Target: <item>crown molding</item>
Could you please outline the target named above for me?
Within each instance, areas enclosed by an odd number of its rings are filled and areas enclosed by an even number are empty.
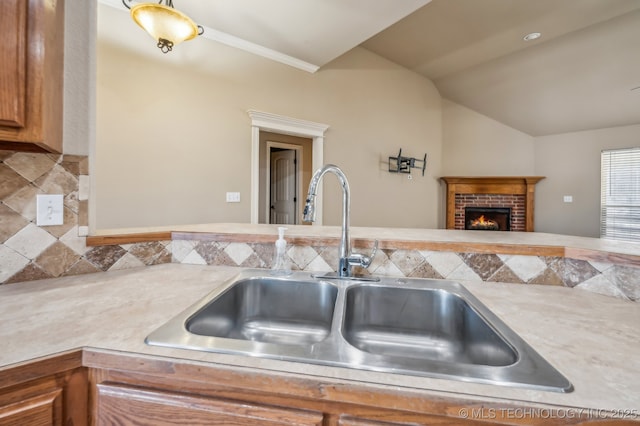
[[[319,66],[285,54],[280,52],[235,36],[230,34],[207,27],[204,27],[204,32],[201,37],[214,41],[272,60],[311,73],[315,73],[319,68]]]
[[[265,130],[269,130],[279,132],[285,132],[289,134],[298,135],[306,137],[322,137],[330,125],[303,120],[255,110],[249,110],[247,111],[252,121],[252,126],[258,127]]]

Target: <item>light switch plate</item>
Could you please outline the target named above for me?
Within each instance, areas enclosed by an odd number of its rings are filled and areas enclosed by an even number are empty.
[[[226,202],[231,203],[239,203],[240,201],[240,192],[227,192],[226,195]]]
[[[50,195],[46,194],[38,194],[36,197],[36,208],[37,212],[36,219],[36,224],[39,226],[63,225],[63,195],[61,194]]]

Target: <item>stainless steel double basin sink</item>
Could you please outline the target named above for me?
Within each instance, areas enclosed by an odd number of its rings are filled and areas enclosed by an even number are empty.
[[[286,277],[273,277],[263,270],[248,270],[226,283],[149,335],[146,340],[148,344],[176,348],[244,355],[400,374],[523,387],[547,391],[570,392],[573,388],[570,382],[459,283],[441,280],[381,278],[379,282],[363,282],[355,280],[313,278],[307,273],[298,272]]]

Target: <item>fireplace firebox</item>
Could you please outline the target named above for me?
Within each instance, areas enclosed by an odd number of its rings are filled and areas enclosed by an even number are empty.
[[[510,231],[511,227],[511,208],[481,207],[465,207],[465,229],[468,230],[505,231]]]
[[[539,176],[488,176],[476,177],[447,176],[439,178],[446,183],[446,228],[462,230],[468,229],[465,223],[465,207],[482,207],[511,208],[511,216],[509,224],[510,231],[530,232],[534,231],[534,207],[535,185],[545,177]]]

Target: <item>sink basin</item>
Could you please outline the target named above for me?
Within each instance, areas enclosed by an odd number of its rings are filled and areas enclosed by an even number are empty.
[[[352,345],[363,351],[384,356],[392,356],[470,364],[497,366],[513,365],[517,360],[517,353],[461,296],[442,290],[408,289],[393,287],[369,286],[355,286],[346,292],[346,310],[343,331],[344,338]]]
[[[312,283],[297,281],[287,281],[272,279],[249,278],[239,281],[219,296],[202,308],[186,321],[186,331],[198,335],[238,339],[289,345],[310,345],[324,340],[330,334],[334,308],[338,291],[336,287],[325,282]]]
[[[297,272],[287,277],[272,277],[263,270],[247,270],[221,286],[149,335],[145,341],[151,345],[275,359],[398,374],[512,386],[567,393],[573,389],[571,383],[459,283],[443,280],[382,278],[376,283],[342,279],[314,278],[307,273]]]

